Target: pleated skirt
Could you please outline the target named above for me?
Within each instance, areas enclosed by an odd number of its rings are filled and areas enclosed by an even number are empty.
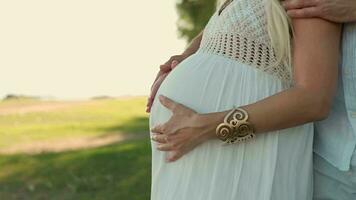
[[[168,163],[164,162],[167,152],[156,150],[156,142],[151,141],[152,153],[152,167],[151,200],[307,200],[312,199],[313,185],[312,166],[313,123],[308,123],[300,126],[266,133],[258,134],[256,138],[247,142],[223,146],[221,141],[217,139],[210,140],[200,145],[176,161]],[[287,89],[287,85],[274,76],[256,68],[219,55],[210,54],[198,51],[179,64],[165,79],[158,91],[149,116],[149,124],[150,128],[168,121],[172,113],[158,101],[158,97],[161,93],[177,102],[189,107],[200,113],[206,113],[224,111],[236,107],[253,103]],[[276,110],[268,115],[273,118],[280,112]]]

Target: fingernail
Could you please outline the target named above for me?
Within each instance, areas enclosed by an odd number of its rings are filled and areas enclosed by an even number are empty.
[[[159,99],[162,100],[164,100],[164,96],[163,95],[159,95]]]
[[[178,65],[178,61],[173,61],[171,65],[172,70],[173,69]]]

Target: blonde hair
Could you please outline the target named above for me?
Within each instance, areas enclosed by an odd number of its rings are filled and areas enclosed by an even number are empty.
[[[279,0],[266,0],[266,4],[267,26],[268,32],[276,57],[276,65],[281,64],[286,65],[291,75],[292,73],[292,50],[291,39],[293,35],[293,30],[291,25],[291,21],[286,12],[282,6]]]
[[[287,67],[291,75],[292,73],[292,66],[291,39],[293,35],[293,30],[291,25],[291,21],[286,12],[282,6],[279,0],[260,0],[264,2],[266,7],[267,23],[267,27],[270,40],[276,56],[276,62],[273,64],[276,66],[281,64]],[[217,0],[217,7],[219,8],[226,0]]]

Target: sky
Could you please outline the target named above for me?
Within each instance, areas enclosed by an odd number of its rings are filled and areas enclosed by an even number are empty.
[[[112,96],[133,95],[148,95],[152,83],[158,71],[160,64],[165,62],[172,55],[181,53],[186,45],[185,40],[177,38],[175,0],[156,0],[152,1],[140,0],[136,1],[108,0],[63,0],[59,1],[49,0],[16,0],[10,1],[0,0],[0,99],[8,94],[19,94],[50,97],[61,99],[82,99],[104,95]]]

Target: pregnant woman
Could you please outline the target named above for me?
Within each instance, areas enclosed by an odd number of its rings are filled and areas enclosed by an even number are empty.
[[[152,175],[151,200],[308,200],[312,198],[312,160],[313,122],[327,117],[336,88],[340,33],[340,25],[319,19],[302,19],[289,21],[278,0],[227,0],[213,15],[203,31],[182,56],[174,57],[177,61],[165,63],[157,77],[152,92],[162,83],[157,92],[153,92],[151,100],[148,104],[150,113],[149,123],[151,131],[152,144]],[[182,61],[172,70],[165,69],[166,65],[175,64]]]

